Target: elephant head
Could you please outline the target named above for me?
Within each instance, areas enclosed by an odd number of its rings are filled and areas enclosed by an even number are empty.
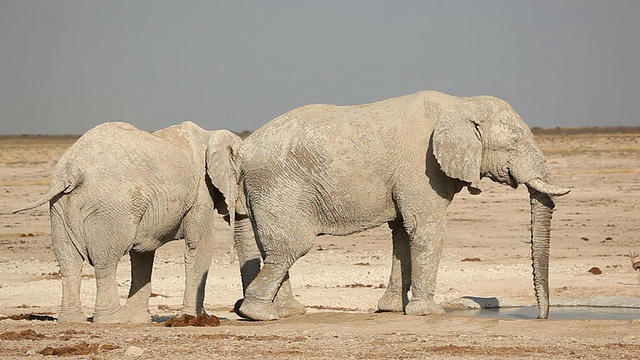
[[[219,213],[224,214],[228,213],[228,204],[230,185],[229,177],[231,173],[235,155],[242,142],[241,138],[227,130],[218,130],[208,131],[189,121],[185,121],[180,124],[156,131],[154,134],[164,138],[185,149],[189,149],[194,163],[199,170],[204,164],[206,173],[210,181],[208,184],[210,193],[213,198],[215,207]]]
[[[549,309],[548,273],[550,232],[552,212],[555,205],[551,197],[567,194],[570,190],[557,187],[551,184],[550,170],[542,153],[538,147],[530,130],[515,111],[505,102],[494,97],[483,96],[468,98],[442,113],[433,133],[433,152],[442,170],[447,176],[461,180],[467,184],[471,193],[479,193],[478,184],[481,178],[487,177],[496,182],[516,188],[520,184],[525,184],[529,190],[531,209],[531,231],[533,274],[535,290],[539,308],[539,318],[547,318]]]

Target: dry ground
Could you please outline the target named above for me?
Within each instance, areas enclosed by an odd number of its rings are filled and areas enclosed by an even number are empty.
[[[390,234],[386,226],[348,237],[319,237],[313,251],[294,265],[291,280],[299,300],[308,306],[307,316],[270,322],[242,322],[229,310],[241,293],[237,264],[232,264],[231,235],[227,225],[217,218],[217,249],[207,285],[206,309],[222,319],[220,327],[165,327],[163,321],[179,315],[183,287],[182,242],[178,240],[158,250],[154,269],[151,307],[154,323],[147,325],[62,325],[54,321],[60,301],[60,278],[51,245],[48,211],[46,207],[15,215],[0,215],[0,317],[25,314],[33,320],[0,320],[0,359],[65,353],[85,358],[166,358],[179,356],[185,358],[395,358],[560,359],[637,358],[640,354],[640,320],[554,320],[554,307],[549,320],[476,318],[453,313],[433,318],[374,313],[377,300],[382,294],[389,274],[391,250]],[[640,129],[536,129],[538,142],[548,158],[558,185],[574,189],[569,195],[557,199],[552,234],[550,277],[552,304],[621,301],[638,304],[640,289],[626,253],[640,250]],[[514,190],[486,181],[482,182],[483,193],[477,196],[460,193],[450,208],[446,245],[440,268],[436,300],[456,302],[459,297],[476,297],[482,302],[497,302],[504,306],[535,304],[529,255],[529,206],[526,188]],[[39,198],[47,190],[49,172],[63,151],[74,142],[75,137],[0,137],[0,214]],[[87,316],[91,316],[96,293],[92,267],[85,265],[82,298]],[[120,295],[124,298],[128,290],[129,262],[125,256],[119,267]]]

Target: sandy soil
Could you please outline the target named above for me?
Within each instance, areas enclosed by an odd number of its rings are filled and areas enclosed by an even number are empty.
[[[47,190],[50,170],[64,150],[73,143],[74,137],[4,137],[0,141],[0,289],[0,358],[16,358],[46,354],[64,354],[87,358],[165,358],[179,356],[185,358],[221,357],[230,358],[465,358],[488,359],[554,358],[558,359],[637,358],[640,353],[640,320],[561,320],[553,317],[561,308],[552,308],[550,320],[477,318],[451,312],[444,316],[422,317],[375,313],[376,301],[383,294],[390,268],[391,247],[390,232],[386,226],[347,237],[318,237],[314,250],[294,265],[291,278],[298,299],[308,307],[308,315],[272,322],[240,321],[230,309],[241,293],[237,263],[232,263],[231,232],[227,225],[217,218],[217,247],[207,286],[206,309],[221,319],[219,327],[165,327],[163,322],[180,314],[184,278],[181,240],[157,250],[150,310],[155,322],[147,325],[65,325],[55,322],[61,294],[61,283],[51,245],[47,206],[16,215],[5,215],[11,210],[36,199]],[[640,129],[627,131],[539,130],[537,138],[553,170],[557,184],[574,189],[569,195],[556,199],[557,207],[553,221],[550,275],[552,304],[625,304],[639,307],[640,285],[626,253],[640,250]],[[535,304],[529,255],[529,197],[525,188],[514,190],[484,180],[481,195],[459,194],[450,208],[446,244],[438,278],[437,301],[456,303],[460,297],[474,297],[476,302],[515,306]],[[86,315],[91,317],[95,294],[94,270],[87,265],[81,294]],[[124,301],[129,285],[129,261],[125,256],[119,266],[120,295]]]

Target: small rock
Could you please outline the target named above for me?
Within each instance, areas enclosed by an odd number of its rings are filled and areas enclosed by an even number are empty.
[[[481,261],[481,259],[477,257],[473,257],[475,258],[465,258],[460,261],[464,262],[477,262]]]
[[[136,346],[130,346],[125,352],[125,356],[133,356],[135,357],[140,356],[144,353],[144,349]]]
[[[592,274],[597,275],[601,275],[602,273],[602,271],[597,267],[593,267],[588,271]]]
[[[37,354],[36,351],[31,349],[32,350],[28,350],[26,353],[26,355],[35,355]]]

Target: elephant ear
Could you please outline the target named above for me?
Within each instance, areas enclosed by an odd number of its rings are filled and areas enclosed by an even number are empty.
[[[469,183],[470,191],[479,190],[479,183],[481,176],[482,144],[477,127],[478,108],[474,101],[466,101],[444,111],[441,115],[435,127],[433,137],[433,152],[441,168],[447,176]]]
[[[236,186],[235,181],[232,181],[232,169],[237,151],[243,141],[238,136],[231,132],[226,130],[219,130],[213,132],[209,139],[206,155],[206,159],[207,173],[210,178],[213,185],[224,197],[224,201],[228,209],[231,201],[236,201],[229,198],[236,193],[232,187]]]

